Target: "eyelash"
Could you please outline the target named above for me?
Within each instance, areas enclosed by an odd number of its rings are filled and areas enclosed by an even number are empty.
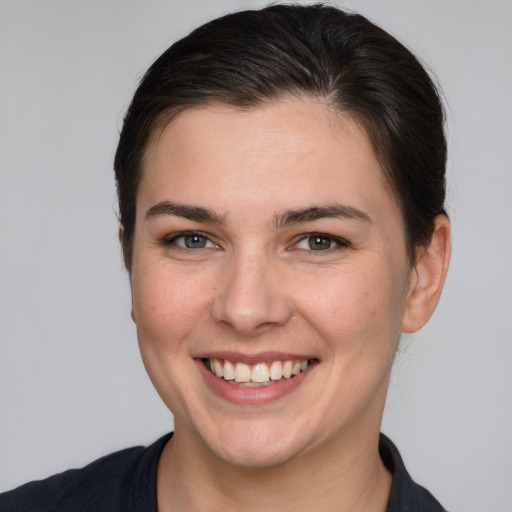
[[[346,240],[329,234],[316,232],[314,233],[309,233],[301,237],[293,246],[290,250],[306,250],[307,252],[318,253],[328,253],[350,247],[350,243]],[[322,249],[313,249],[311,246],[311,241],[315,239],[315,238],[327,241],[329,245],[329,247]],[[306,241],[308,242],[309,248],[302,248],[298,247],[299,244]]]
[[[209,236],[204,233],[197,231],[185,231],[172,236],[172,237],[164,240],[163,243],[165,245],[175,245],[178,249],[186,251],[193,251],[199,249],[209,249],[218,246],[210,240]],[[177,243],[178,240],[183,239],[185,240],[188,237],[195,237],[200,238],[205,240],[205,244],[209,243],[213,246],[207,247],[190,247],[182,246]]]
[[[350,243],[344,239],[324,233],[314,232],[301,236],[301,238],[290,247],[289,250],[304,250],[304,251],[318,254],[330,252],[350,247]],[[213,242],[212,242],[208,235],[202,232],[196,231],[185,231],[172,236],[172,237],[164,240],[163,245],[175,245],[178,249],[186,251],[192,251],[200,249],[209,249],[219,247]],[[185,244],[186,237],[196,237],[204,240],[205,246],[201,247],[189,247],[183,246],[177,243],[178,240],[183,239]],[[316,238],[324,241],[330,246],[323,248],[315,249],[311,247],[311,243]],[[308,242],[308,248],[302,248],[298,246],[303,242]],[[211,244],[209,248],[207,244]]]

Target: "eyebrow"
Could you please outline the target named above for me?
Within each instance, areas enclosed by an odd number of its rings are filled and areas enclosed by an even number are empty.
[[[275,229],[285,226],[327,218],[341,218],[349,220],[354,220],[371,223],[372,219],[363,211],[351,206],[336,204],[313,206],[297,209],[286,210],[275,216],[272,223]],[[146,212],[145,217],[149,218],[160,215],[167,215],[180,217],[195,221],[218,225],[225,225],[225,218],[206,208],[199,206],[162,201],[149,208]]]
[[[355,220],[371,224],[372,220],[368,214],[363,211],[351,206],[336,204],[329,204],[331,205],[312,206],[294,210],[287,210],[277,215],[274,220],[274,224],[276,228],[288,225],[314,221],[315,220],[327,218],[340,218],[350,220]]]
[[[195,221],[219,225],[224,225],[225,223],[224,218],[208,209],[202,207],[191,205],[175,203],[167,201],[162,201],[149,208],[146,212],[145,217],[148,218],[160,215],[167,215],[180,217]]]

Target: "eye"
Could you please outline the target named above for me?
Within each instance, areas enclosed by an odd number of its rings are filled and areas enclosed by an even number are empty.
[[[181,248],[186,249],[192,249],[215,248],[217,247],[207,236],[202,233],[198,232],[186,232],[175,236],[166,242],[168,244],[173,244]]]
[[[318,251],[318,252],[331,250],[349,246],[348,242],[340,238],[321,233],[312,233],[303,237],[294,247],[296,249],[311,251]]]

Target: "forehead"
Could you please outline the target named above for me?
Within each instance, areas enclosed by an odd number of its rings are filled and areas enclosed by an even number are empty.
[[[179,114],[161,130],[153,135],[145,155],[143,176],[139,192],[149,203],[170,199],[162,196],[171,194],[174,200],[191,200],[219,205],[219,199],[225,198],[225,205],[233,205],[233,201],[280,207],[297,207],[286,203],[335,202],[370,201],[376,195],[389,201],[392,197],[367,135],[358,123],[348,115],[335,112],[319,100],[291,98],[263,106],[244,110],[217,104],[189,108]]]

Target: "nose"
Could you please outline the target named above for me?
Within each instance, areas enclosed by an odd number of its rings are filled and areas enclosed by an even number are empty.
[[[292,306],[285,293],[285,269],[281,267],[279,262],[272,262],[270,258],[259,255],[245,255],[241,254],[231,260],[224,273],[224,278],[213,304],[213,316],[216,323],[231,328],[240,335],[247,336],[254,336],[270,328],[286,324],[292,314]]]

